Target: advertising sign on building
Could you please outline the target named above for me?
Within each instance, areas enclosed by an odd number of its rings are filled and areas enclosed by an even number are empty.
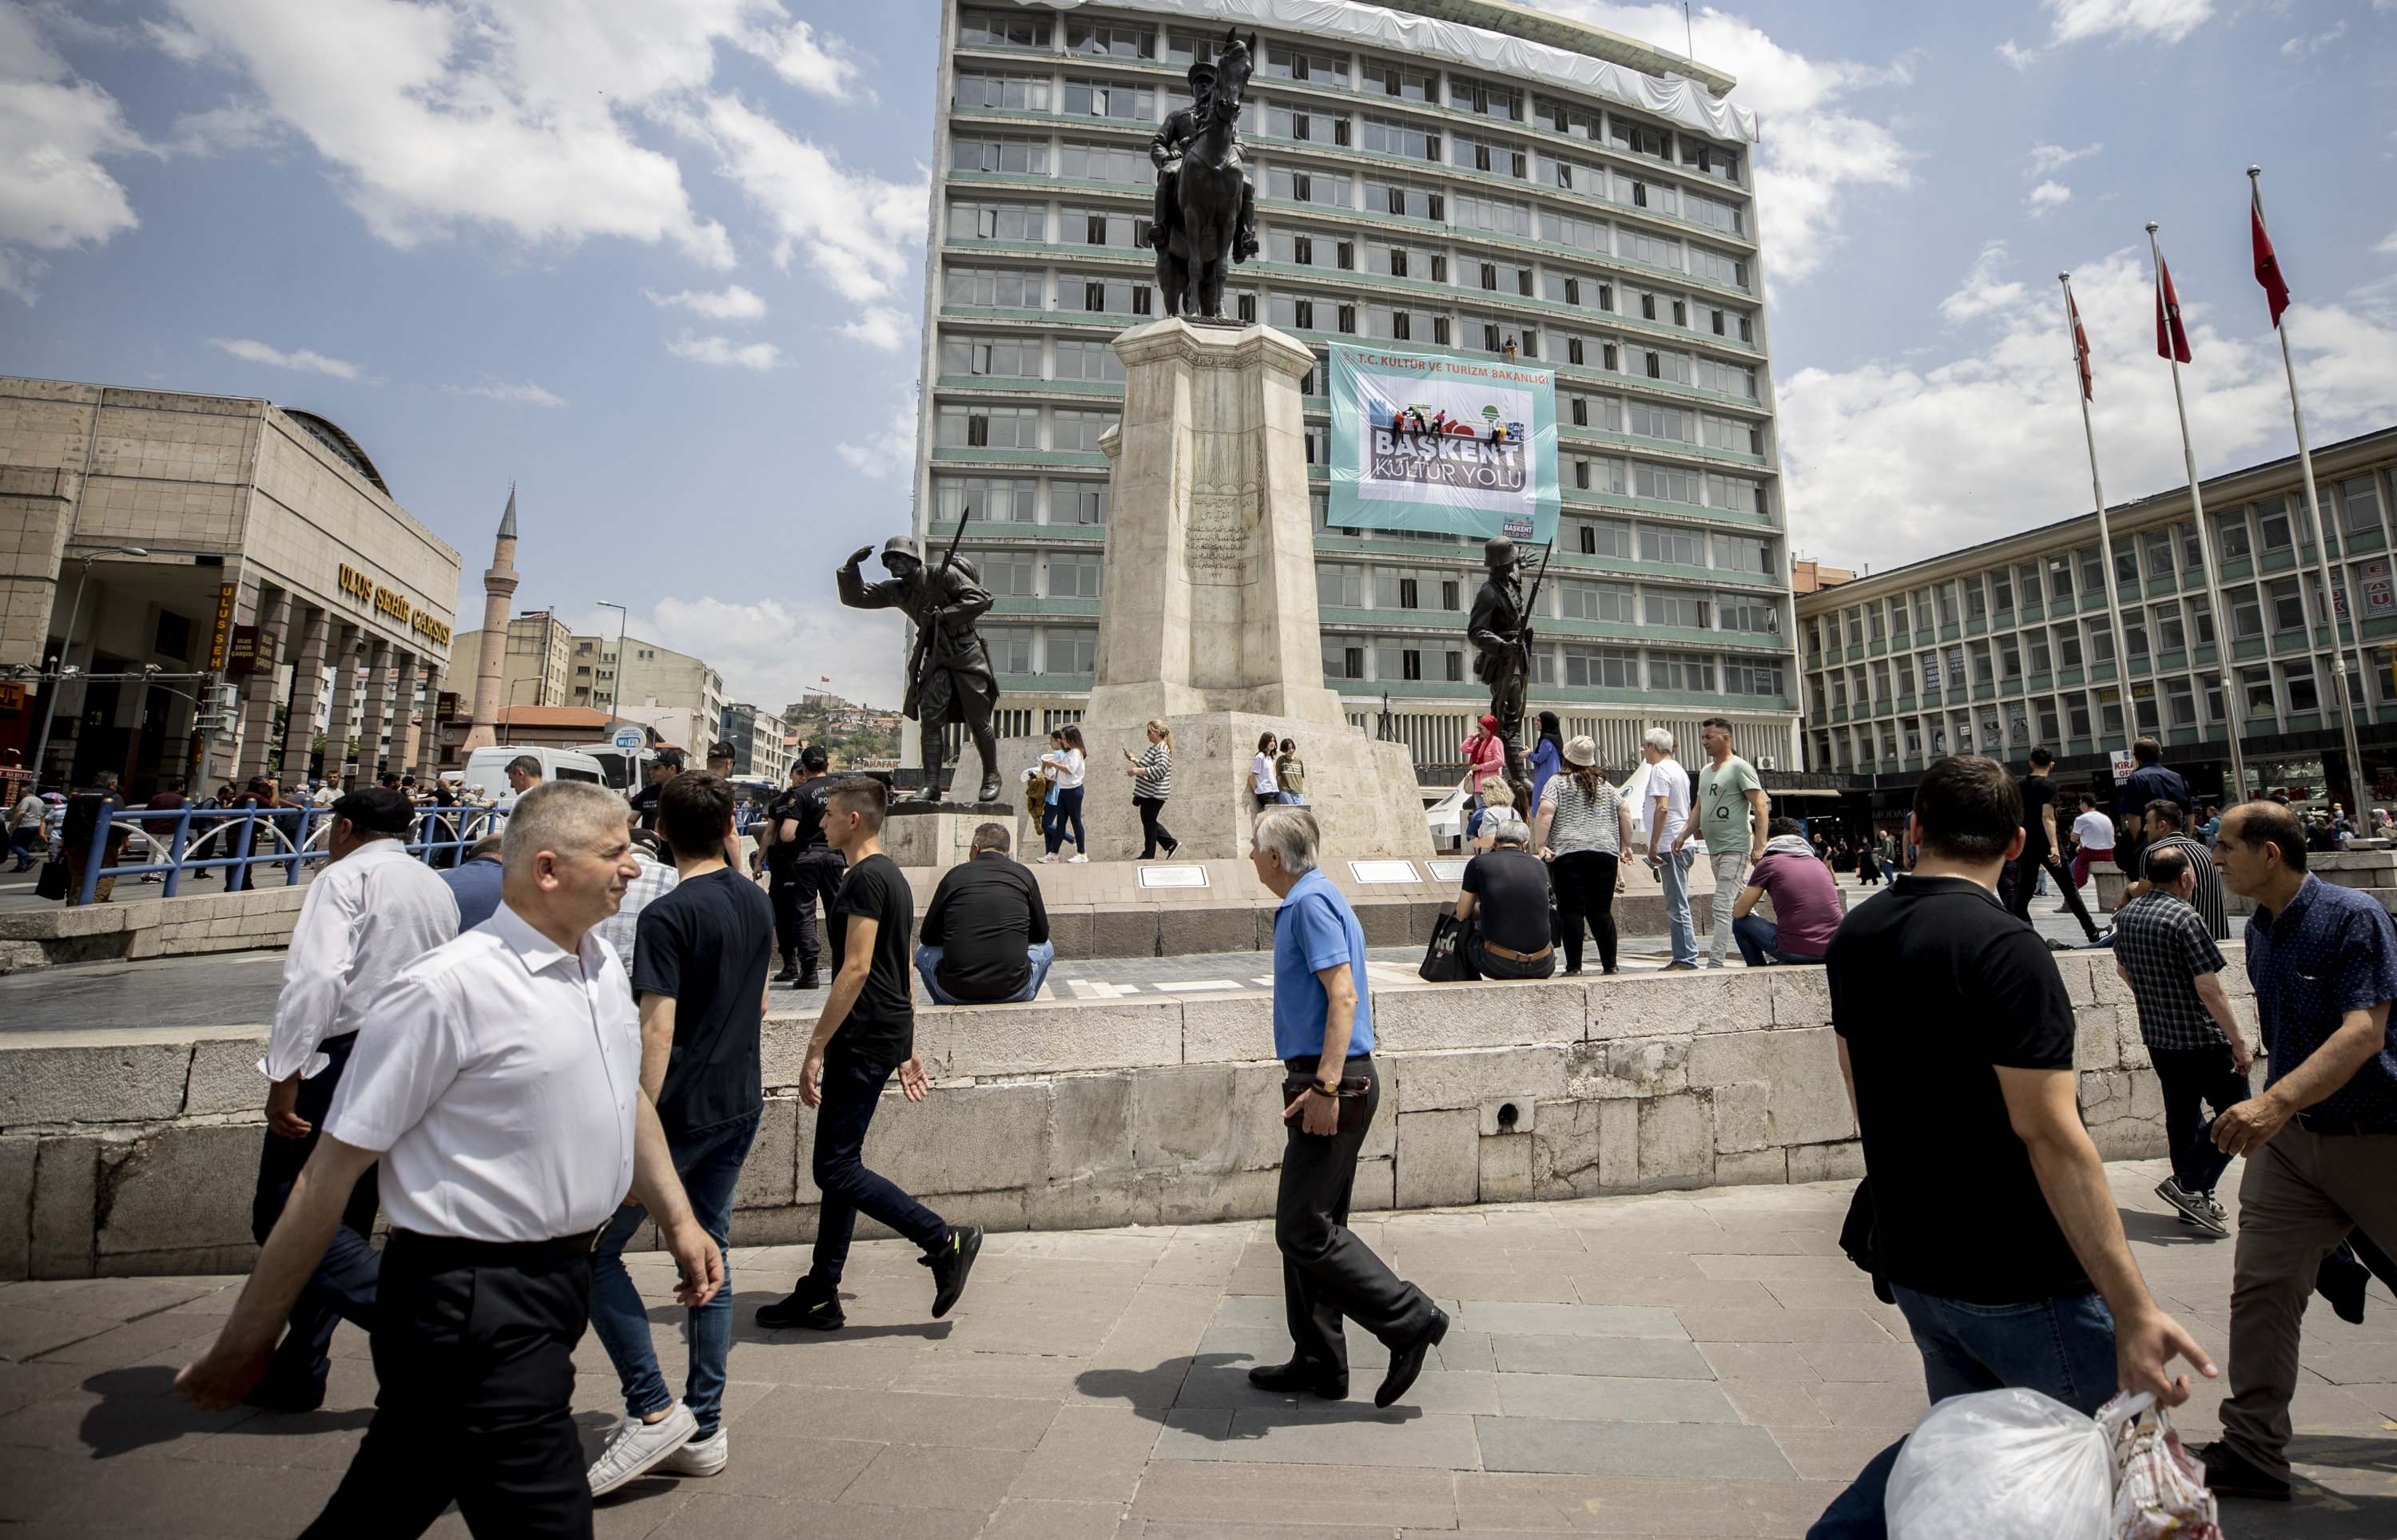
[[[2387,557],[2361,563],[2356,571],[2360,585],[2364,612],[2366,617],[2379,617],[2397,614],[2397,581],[2392,581],[2391,565]]]
[[[2136,756],[2130,750],[2115,750],[2110,752],[2109,761],[2113,782],[2118,786],[2126,783],[2136,768]]]
[[[234,625],[232,630],[225,663],[225,671],[230,674],[242,675],[274,668],[275,664],[275,637],[255,626]]]
[[[1553,370],[1498,359],[1425,355],[1335,343],[1331,350],[1332,442],[1329,524],[1444,533],[1483,539],[1506,535],[1520,543],[1544,543],[1556,538],[1560,504]]]

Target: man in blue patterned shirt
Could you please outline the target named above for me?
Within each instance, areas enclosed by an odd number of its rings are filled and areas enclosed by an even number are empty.
[[[2231,1302],[2230,1398],[2219,1410],[2224,1437],[2202,1451],[2209,1485],[2224,1494],[2287,1500],[2291,1400],[2298,1379],[2302,1318],[2320,1262],[2354,1228],[2386,1250],[2397,1246],[2397,1039],[2389,1018],[2397,989],[2397,928],[2369,894],[2324,883],[2308,872],[2303,826],[2285,805],[2256,800],[2235,807],[2224,817],[2214,854],[2228,888],[2256,904],[2245,930],[2246,959],[2270,1069],[2265,1091],[2220,1114],[2213,1140],[2226,1153],[2246,1157]]]

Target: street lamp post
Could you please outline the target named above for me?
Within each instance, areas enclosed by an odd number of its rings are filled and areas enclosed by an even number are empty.
[[[61,644],[59,676],[54,684],[64,685],[74,636],[90,565],[102,555],[114,554],[146,557],[150,554],[146,548],[111,547],[83,555],[77,587]],[[33,765],[35,786],[40,784],[56,713],[56,705],[47,688],[44,693],[43,724]]]
[[[597,601],[597,606],[618,608],[620,615],[619,649],[617,656],[617,667],[610,675],[609,693],[610,704],[608,739],[612,743],[618,722],[618,710],[628,612],[625,605],[613,602]]]

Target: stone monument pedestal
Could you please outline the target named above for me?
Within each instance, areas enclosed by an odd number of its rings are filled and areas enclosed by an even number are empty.
[[[1307,770],[1307,797],[1323,831],[1327,857],[1429,856],[1433,850],[1411,760],[1403,745],[1374,742],[1347,721],[1337,693],[1323,684],[1300,385],[1315,361],[1302,343],[1265,326],[1199,328],[1172,318],[1125,331],[1114,343],[1128,368],[1123,418],[1101,443],[1113,463],[1094,689],[1081,724],[1090,759],[1084,815],[1093,860],[1136,857],[1142,839],[1123,752],[1145,748],[1145,722],[1163,718],[1175,733],[1173,794],[1163,815],[1185,858],[1232,858],[1247,854],[1254,808],[1246,773],[1263,733],[1293,738]]]
[[[984,823],[997,822],[1009,829],[1020,859],[1027,831],[1036,844],[1040,836],[1037,823],[1028,823],[1019,803],[969,803],[901,801],[890,805],[880,835],[883,851],[903,868],[926,867],[944,869],[970,860],[973,830]]]

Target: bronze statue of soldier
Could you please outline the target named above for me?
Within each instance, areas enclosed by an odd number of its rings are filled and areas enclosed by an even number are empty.
[[[1467,622],[1468,637],[1476,650],[1475,678],[1491,688],[1490,714],[1497,719],[1499,737],[1506,747],[1506,779],[1514,794],[1518,811],[1528,819],[1531,813],[1528,763],[1522,741],[1533,635],[1521,560],[1512,540],[1503,537],[1488,540],[1485,550],[1486,578],[1478,592]]]
[[[1213,62],[1194,62],[1189,72],[1193,106],[1172,113],[1152,139],[1150,157],[1158,173],[1149,243],[1158,250],[1157,275],[1166,314],[1220,318],[1223,291],[1229,268],[1257,253],[1253,186],[1244,172],[1244,152],[1238,123],[1246,86],[1255,63],[1255,34],[1242,39],[1235,29],[1228,31]]]
[[[983,775],[977,802],[997,802],[1001,787],[993,714],[1000,691],[975,622],[992,606],[992,595],[979,584],[978,573],[950,551],[938,567],[926,567],[910,538],[897,535],[885,543],[880,559],[891,578],[869,585],[863,580],[858,567],[874,548],[859,548],[837,572],[840,603],[860,609],[895,608],[904,613],[918,631],[902,713],[918,722],[925,777],[922,800],[941,800],[946,728],[952,721],[962,724],[981,756]]]

